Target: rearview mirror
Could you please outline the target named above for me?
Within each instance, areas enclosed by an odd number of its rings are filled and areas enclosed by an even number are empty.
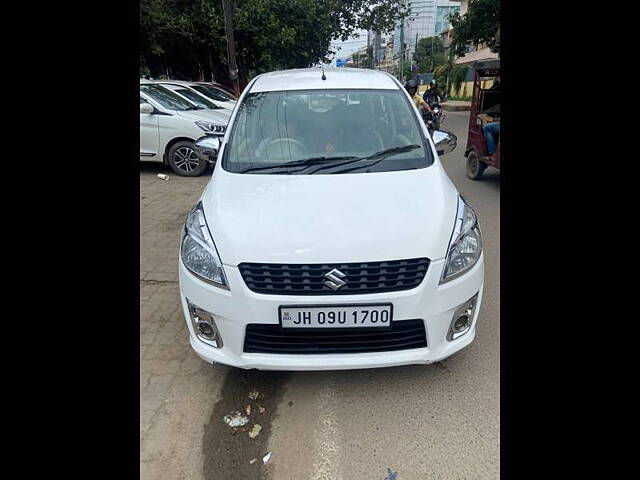
[[[194,145],[194,149],[196,153],[200,158],[209,162],[214,163],[217,157],[218,151],[220,150],[221,142],[219,136],[205,136],[200,138],[196,141]]]
[[[144,102],[145,103],[140,103],[140,114],[150,114],[154,113],[155,110],[153,106],[148,103]]]
[[[457,137],[452,132],[446,131],[442,131],[434,130],[432,136],[432,138],[436,148],[437,154],[441,156],[451,152],[456,148],[457,144]]]

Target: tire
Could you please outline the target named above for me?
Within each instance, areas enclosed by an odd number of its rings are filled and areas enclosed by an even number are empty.
[[[167,161],[172,170],[179,176],[194,177],[202,175],[208,166],[208,162],[199,158],[193,148],[193,142],[189,141],[178,141],[169,150],[167,156]]]
[[[478,180],[482,177],[483,173],[487,166],[481,162],[478,154],[473,150],[468,153],[467,160],[466,169],[466,173],[469,178],[473,180]]]

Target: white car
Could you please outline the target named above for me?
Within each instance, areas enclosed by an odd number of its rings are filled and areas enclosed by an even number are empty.
[[[166,88],[151,81],[140,80],[140,160],[161,162],[169,166],[178,174],[184,176],[199,176],[207,169],[208,162],[198,157],[193,147],[193,142],[204,134],[223,135],[230,117],[230,111],[223,109],[205,109]]]
[[[242,94],[223,139],[206,137],[195,142],[198,153],[205,158],[220,154],[213,177],[187,219],[181,241],[179,268],[180,296],[192,347],[202,359],[247,369],[288,370],[348,369],[434,363],[449,356],[473,342],[482,297],[485,268],[477,216],[448,178],[438,156],[454,149],[457,141],[449,132],[435,132],[432,140],[411,98],[395,78],[380,71],[344,68],[323,70],[313,68],[263,74],[255,78]]]
[[[175,80],[161,80],[156,82],[181,94],[188,97],[191,101],[198,102],[197,96],[204,96],[210,102],[221,108],[231,110],[235,107],[236,101],[228,94],[223,90],[210,84]]]

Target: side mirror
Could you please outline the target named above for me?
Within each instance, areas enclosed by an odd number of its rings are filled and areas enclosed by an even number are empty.
[[[216,159],[221,146],[221,142],[219,136],[205,136],[200,138],[196,141],[194,145],[194,149],[197,155],[202,159],[211,163],[214,163]]]
[[[155,110],[153,106],[148,103],[144,102],[145,103],[140,103],[140,114],[153,114]]]
[[[432,138],[436,148],[438,155],[441,156],[451,152],[456,148],[457,144],[457,137],[452,133],[448,131],[442,131],[434,130],[432,136]]]

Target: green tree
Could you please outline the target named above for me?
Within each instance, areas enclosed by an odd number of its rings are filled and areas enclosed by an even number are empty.
[[[464,15],[460,15],[458,11],[450,15],[450,22],[453,28],[453,36],[451,48],[456,55],[461,56],[465,54],[467,46],[470,42],[475,44],[484,43],[488,45],[492,51],[499,54],[500,50],[500,0],[470,0],[468,10]]]
[[[235,0],[233,23],[240,79],[244,82],[256,74],[275,69],[306,67],[328,59],[332,53],[330,42],[336,39],[346,40],[358,29],[374,30],[387,33],[394,28],[396,20],[409,14],[404,0],[249,0]],[[228,80],[227,44],[224,29],[224,19],[221,0],[141,0],[140,37],[141,63],[147,66],[154,78],[168,70],[171,76],[193,78],[200,74],[213,74],[218,81]]]
[[[433,37],[427,37],[419,40],[414,53],[414,59],[418,65],[420,73],[432,72],[436,66],[446,63],[446,58],[444,54],[444,47],[441,39],[438,35]]]

